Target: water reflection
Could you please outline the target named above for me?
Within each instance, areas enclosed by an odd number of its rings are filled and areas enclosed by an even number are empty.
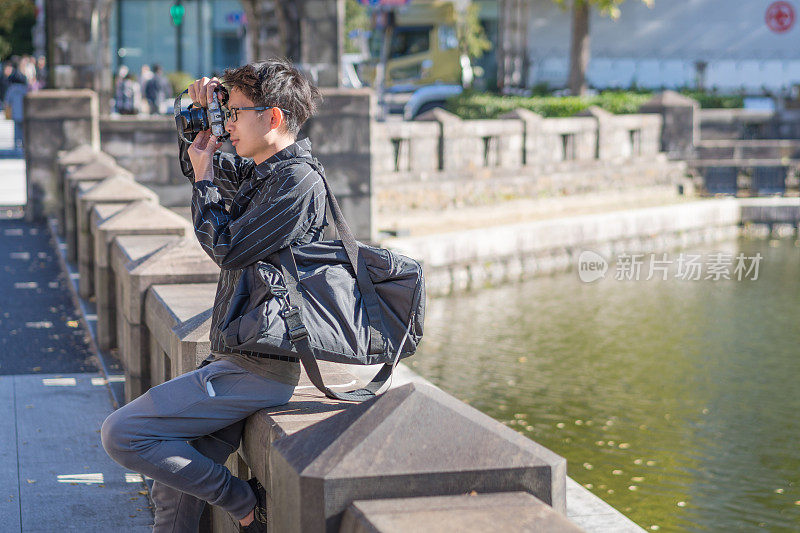
[[[691,251],[763,254],[757,281],[687,281],[681,280],[617,281],[611,276],[591,284],[581,283],[576,272],[429,302],[425,339],[412,367],[446,390],[569,459],[569,474],[645,528],[666,531],[748,530],[793,531],[800,530],[800,397],[796,385],[800,377],[800,328],[796,326],[800,309],[800,250],[793,240],[742,240]]]

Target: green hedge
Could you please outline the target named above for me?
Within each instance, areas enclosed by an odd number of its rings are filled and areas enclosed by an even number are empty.
[[[582,97],[533,96],[529,97],[515,96],[501,96],[488,93],[466,91],[460,95],[449,99],[446,104],[446,109],[464,119],[483,119],[496,118],[517,108],[524,108],[546,117],[569,117],[591,106],[596,105],[614,114],[626,114],[637,113],[640,106],[652,98],[653,94],[649,92],[617,91],[606,91],[596,96]],[[719,107],[734,108],[743,106],[743,98],[739,96],[720,95],[683,91],[689,96],[698,100],[702,107]]]
[[[702,108],[742,108],[744,104],[744,97],[739,95],[725,95],[687,90],[681,93],[692,98],[698,101]]]
[[[576,97],[534,96],[530,97],[512,96],[501,96],[484,93],[467,92],[448,100],[446,106],[447,110],[465,119],[476,119],[495,118],[518,108],[524,108],[547,117],[566,117],[571,116],[591,106],[596,105],[611,112],[618,114],[637,112],[640,105],[649,99],[651,95],[612,92],[608,92],[592,97]]]

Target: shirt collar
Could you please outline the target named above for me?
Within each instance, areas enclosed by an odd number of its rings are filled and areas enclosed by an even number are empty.
[[[287,160],[299,158],[311,158],[311,142],[309,138],[305,137],[286,147],[255,167],[258,176],[263,178],[269,176],[273,171],[277,164]]]

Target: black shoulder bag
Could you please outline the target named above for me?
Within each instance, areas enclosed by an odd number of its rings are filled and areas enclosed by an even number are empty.
[[[327,199],[340,239],[315,242],[287,247],[244,269],[224,320],[219,326],[228,347],[256,352],[299,357],[312,383],[327,396],[336,399],[360,402],[376,396],[391,376],[398,360],[414,354],[423,334],[425,291],[422,268],[417,261],[385,249],[369,246],[355,240],[325,177],[324,170],[316,159],[311,166],[320,174],[325,185]],[[324,385],[316,359],[332,362],[361,365],[384,364],[376,376],[363,388],[345,392],[336,392]]]

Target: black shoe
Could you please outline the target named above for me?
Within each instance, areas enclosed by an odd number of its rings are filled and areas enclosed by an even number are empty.
[[[244,533],[267,533],[267,520],[266,493],[264,488],[256,478],[252,478],[247,481],[256,496],[256,502],[253,522],[247,526],[240,526],[240,531]]]

